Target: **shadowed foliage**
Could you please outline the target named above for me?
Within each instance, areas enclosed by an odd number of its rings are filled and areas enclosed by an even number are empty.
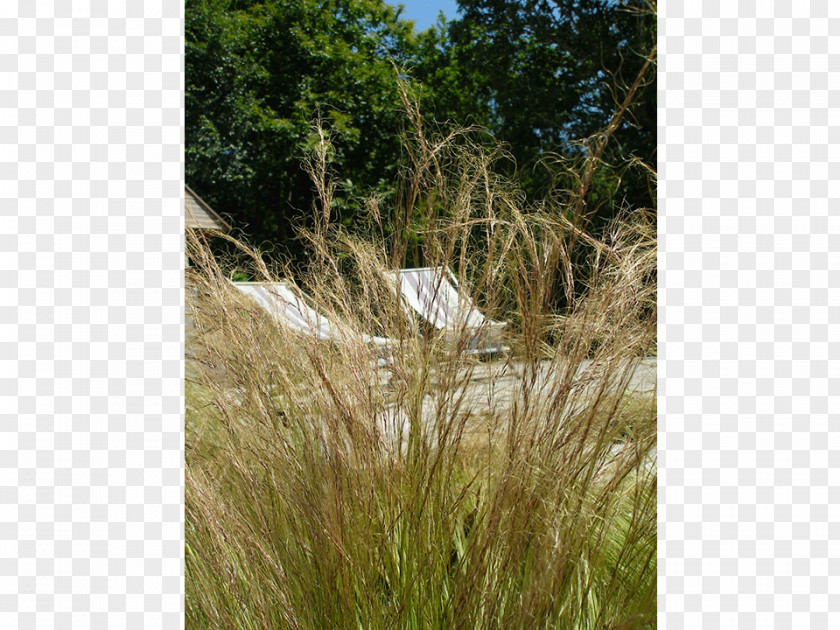
[[[358,223],[367,211],[359,199],[375,193],[384,205],[397,205],[398,168],[406,156],[399,136],[408,132],[394,72],[416,79],[416,92],[427,118],[483,127],[493,134],[483,141],[487,148],[504,141],[511,159],[498,167],[532,200],[553,196],[598,232],[622,207],[653,208],[655,195],[646,164],[655,164],[655,4],[648,0],[459,0],[460,16],[419,33],[384,0],[186,0],[185,170],[187,182],[255,243],[269,242],[279,252],[305,260],[310,253],[295,237],[296,224],[309,222],[317,195],[300,163],[320,140],[311,132],[310,121],[320,116],[331,129],[330,159],[340,173],[332,202],[333,220],[348,226]],[[585,209],[567,204],[570,189],[579,188],[574,175],[593,153],[600,157],[588,179]],[[610,127],[608,144],[597,132]]]

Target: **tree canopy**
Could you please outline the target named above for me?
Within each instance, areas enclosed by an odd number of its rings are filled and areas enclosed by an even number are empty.
[[[357,193],[374,190],[387,201],[393,193],[401,155],[400,133],[406,126],[396,75],[405,72],[415,81],[425,116],[485,127],[507,145],[516,162],[512,172],[529,195],[542,195],[565,186],[562,170],[551,168],[556,161],[581,159],[585,150],[576,142],[607,127],[631,88],[636,90],[603,154],[607,167],[592,178],[592,194],[600,199],[597,212],[608,216],[621,202],[650,207],[655,203],[645,170],[630,166],[636,158],[655,165],[655,70],[644,65],[655,45],[655,16],[646,0],[459,0],[460,16],[418,33],[394,6],[379,0],[186,0],[186,179],[189,184],[257,242],[269,241],[294,252],[293,226],[313,204],[313,188],[300,163],[313,141],[312,120],[320,116],[332,129],[332,157],[341,185],[333,211],[337,220],[351,224],[356,211],[351,200]]]

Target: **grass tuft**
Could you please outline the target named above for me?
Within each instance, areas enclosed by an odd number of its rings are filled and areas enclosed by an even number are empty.
[[[589,235],[566,218],[573,201],[529,205],[514,184],[497,176],[492,165],[505,154],[471,130],[437,132],[422,121],[406,95],[412,125],[406,135],[408,166],[397,205],[389,214],[371,199],[369,226],[352,233],[331,224],[329,166],[318,152],[308,164],[322,199],[307,241],[312,251],[310,269],[295,271],[300,286],[320,312],[343,325],[347,337],[333,344],[302,336],[271,319],[226,280],[235,268],[260,281],[292,276],[290,270],[270,268],[248,244],[229,237],[240,257],[217,262],[199,235],[191,233],[188,310],[195,327],[189,331],[186,425],[186,615],[189,628],[550,628],[567,629],[646,628],[656,626],[656,552],[655,389],[632,392],[646,356],[655,351],[655,233],[650,215],[625,212],[603,235]],[[489,317],[510,322],[504,335],[511,354],[485,362],[464,355],[468,330],[442,338],[406,314],[384,272],[399,266],[418,263],[448,266]],[[361,333],[385,335],[397,341],[386,368],[378,367],[376,351],[364,344]]]

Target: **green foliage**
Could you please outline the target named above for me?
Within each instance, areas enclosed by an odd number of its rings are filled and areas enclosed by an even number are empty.
[[[397,19],[397,11],[380,0],[345,2],[307,0],[259,2],[255,0],[186,0],[186,179],[220,210],[233,216],[235,225],[259,241],[267,239],[281,245],[293,236],[292,221],[313,202],[313,189],[299,165],[311,141],[310,122],[320,115],[332,130],[336,163],[349,165],[347,188],[380,189],[392,178],[399,158],[399,96],[391,62],[404,63],[415,46],[410,24]],[[335,202],[338,214],[352,212],[341,194]]]
[[[611,117],[655,45],[655,8],[640,0],[459,0],[462,17],[448,24],[445,41],[431,47],[433,63],[420,66],[418,78],[436,87],[426,109],[464,123],[468,116],[508,144],[518,164],[520,181],[530,195],[542,195],[556,183],[557,171],[541,162],[549,153],[572,157],[581,153],[575,144],[607,127]],[[612,149],[604,158],[609,162],[624,163],[632,155],[655,164],[656,126],[655,88],[645,85],[624,117]],[[603,191],[619,202],[625,199],[631,205],[654,206],[644,172],[634,171],[622,180],[618,173]],[[472,96],[469,103],[451,95],[450,86],[458,86]],[[652,84],[656,72],[652,67],[645,75],[646,84]]]
[[[388,208],[401,193],[396,178],[405,156],[400,149],[400,133],[412,131],[404,118],[397,77],[411,75],[426,117],[482,126],[507,145],[514,160],[505,165],[507,175],[515,175],[528,197],[573,194],[579,163],[594,150],[577,142],[606,128],[655,45],[655,6],[644,0],[459,0],[461,16],[418,33],[384,0],[186,0],[186,180],[256,242],[269,241],[287,254],[302,255],[303,245],[295,240],[296,228],[307,220],[316,192],[299,164],[313,143],[311,121],[319,117],[331,133],[331,162],[343,174],[331,201],[332,218],[348,227],[362,222],[358,199],[372,193]],[[638,163],[655,164],[655,67],[649,67],[586,186],[588,215],[603,224],[621,206],[656,207],[650,171]]]

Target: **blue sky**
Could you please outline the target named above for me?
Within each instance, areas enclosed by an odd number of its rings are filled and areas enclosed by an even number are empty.
[[[439,11],[442,9],[448,20],[454,19],[456,16],[457,5],[455,0],[386,0],[391,4],[395,6],[399,4],[404,4],[405,8],[401,18],[414,21],[416,30],[424,30],[436,22]]]

